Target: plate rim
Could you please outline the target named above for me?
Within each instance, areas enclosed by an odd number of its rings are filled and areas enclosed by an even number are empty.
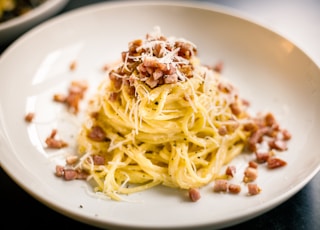
[[[32,10],[32,14],[31,11],[29,13],[16,17],[4,22],[0,23],[0,31],[3,30],[4,30],[10,27],[16,26],[34,18],[38,17],[52,8],[60,7],[61,3],[62,5],[67,4],[68,0],[56,0],[54,1],[47,1],[33,9]]]
[[[21,15],[4,22],[0,23],[0,34],[4,36],[4,39],[0,41],[1,44],[6,44],[13,40],[17,38],[29,29],[38,24],[41,24],[47,18],[49,18],[55,14],[68,4],[69,0],[47,0],[47,1],[36,7],[26,14]]]

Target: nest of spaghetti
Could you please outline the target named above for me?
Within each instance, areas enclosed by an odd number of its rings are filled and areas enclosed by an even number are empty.
[[[259,124],[266,123],[266,117],[258,118],[251,117],[247,111],[249,103],[239,97],[238,90],[226,79],[221,76],[220,68],[211,67],[201,64],[197,55],[197,46],[188,40],[172,37],[165,37],[158,29],[148,34],[142,39],[137,39],[129,42],[127,51],[121,53],[121,61],[108,70],[107,77],[100,84],[94,97],[89,101],[87,118],[82,127],[78,139],[78,149],[81,156],[80,162],[77,166],[78,170],[87,175],[86,179],[92,182],[95,192],[100,192],[115,200],[122,200],[121,195],[139,192],[159,185],[186,190],[203,187],[218,178],[223,167],[238,155],[246,150],[255,151],[257,142],[250,141],[253,135],[259,128]]]

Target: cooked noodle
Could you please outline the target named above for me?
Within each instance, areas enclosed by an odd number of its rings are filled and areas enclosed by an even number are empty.
[[[121,199],[121,194],[129,194],[148,189],[158,185],[183,189],[198,188],[206,185],[219,177],[221,168],[243,151],[249,138],[250,132],[245,129],[245,125],[251,122],[247,109],[248,105],[241,100],[235,87],[212,68],[202,65],[197,57],[197,47],[186,39],[168,38],[162,35],[158,29],[146,35],[145,39],[138,39],[129,43],[128,51],[122,53],[122,62],[108,71],[108,77],[102,81],[96,94],[90,101],[88,109],[88,118],[84,123],[78,139],[79,152],[85,155],[78,166],[91,175],[88,178],[94,182],[96,191],[102,192],[111,198],[117,200]],[[98,164],[94,163],[94,156],[100,156],[104,163]]]

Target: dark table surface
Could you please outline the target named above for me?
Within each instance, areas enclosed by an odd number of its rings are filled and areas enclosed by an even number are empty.
[[[241,0],[208,0],[205,2],[211,2],[233,8],[259,21],[272,26],[277,30],[299,44],[316,62],[320,63],[320,42],[319,44],[320,31],[317,27],[320,22],[320,1],[316,0],[304,0],[262,1],[258,4],[259,1]],[[74,220],[54,211],[36,200],[18,186],[0,167],[0,194],[2,199],[1,206],[2,213],[1,222],[1,226],[6,226],[11,229],[20,227],[33,229],[50,228],[96,229],[84,223]],[[320,173],[318,173],[306,186],[292,197],[272,210],[268,212],[243,223],[225,229],[227,229],[289,229],[312,229],[320,229]],[[66,6],[59,14],[90,4],[101,2],[97,0],[70,0]],[[10,44],[0,46],[0,53],[10,45]],[[280,14],[281,10],[287,10],[286,13]]]

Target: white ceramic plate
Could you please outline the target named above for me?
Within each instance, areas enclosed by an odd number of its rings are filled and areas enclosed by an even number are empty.
[[[301,189],[319,171],[320,159],[318,152],[318,132],[320,128],[320,68],[297,47],[286,39],[262,26],[256,24],[225,9],[211,5],[202,5],[198,3],[130,2],[106,3],[79,9],[46,22],[25,34],[4,52],[0,60],[0,86],[1,164],[5,171],[28,193],[54,210],[79,221],[105,228],[134,228],[139,229],[162,228],[215,228],[226,227],[247,220],[263,213],[285,201]],[[59,92],[66,92],[67,87],[72,79],[90,79],[91,88],[104,75],[101,69],[104,64],[119,59],[121,51],[126,50],[129,41],[142,37],[156,25],[160,26],[165,35],[170,36],[183,37],[197,44],[202,63],[213,64],[221,60],[225,62],[224,77],[229,78],[239,89],[241,95],[251,101],[253,111],[272,111],[283,127],[288,128],[293,137],[289,144],[289,150],[280,154],[289,164],[285,167],[274,171],[260,170],[257,182],[263,190],[260,195],[248,197],[244,189],[239,195],[213,194],[211,185],[202,189],[202,198],[197,202],[188,202],[179,191],[161,187],[127,197],[131,202],[119,202],[93,197],[87,191],[91,188],[83,181],[66,182],[54,176],[55,165],[63,161],[63,151],[47,151],[44,145],[44,140],[53,128],[57,128],[61,137],[70,141],[80,124],[70,120],[62,106],[52,102],[52,94]],[[26,124],[23,118],[27,111],[36,111],[36,121],[31,124]],[[246,167],[248,159],[242,155],[233,162],[240,169]],[[69,72],[69,64],[76,59],[78,64],[76,72]]]
[[[16,38],[20,35],[25,32],[29,29],[34,26],[58,12],[68,3],[68,0],[48,0],[39,6],[35,8],[26,14],[20,16],[7,21],[0,24],[0,44],[4,44]]]

